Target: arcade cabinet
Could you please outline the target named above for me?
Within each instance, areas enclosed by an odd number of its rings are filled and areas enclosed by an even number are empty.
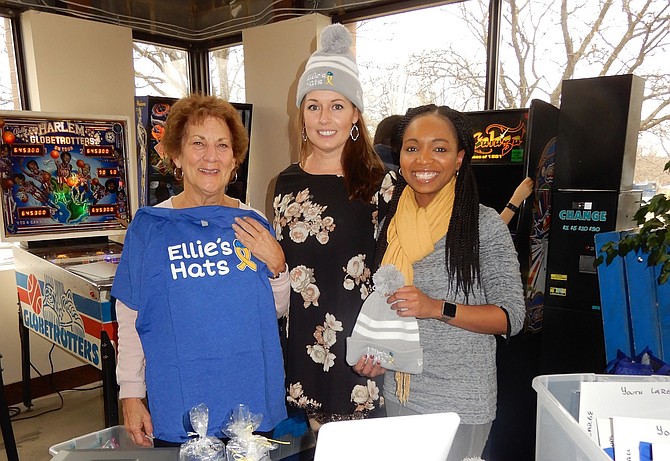
[[[170,161],[156,151],[156,145],[161,141],[164,129],[164,125],[169,115],[171,107],[177,100],[176,98],[149,96],[135,96],[135,103],[136,141],[138,160],[139,206],[153,206],[181,192],[183,188],[182,182],[176,179]],[[248,154],[237,172],[236,180],[230,183],[226,194],[243,202],[246,202],[248,178]],[[243,103],[231,103],[238,111],[249,136],[251,138],[252,105]]]
[[[128,185],[128,134],[129,120],[125,117],[72,116],[25,111],[0,112],[3,135],[0,150],[2,184],[0,240],[13,243],[18,300],[19,326],[22,343],[22,369],[25,407],[31,407],[29,332],[38,335],[86,363],[102,370],[105,425],[110,426],[118,424],[118,394],[115,376],[115,361],[116,319],[110,292],[116,267],[123,247],[109,238],[122,238],[130,220],[130,193],[134,192]]]
[[[508,340],[499,340],[497,355],[498,381],[498,403],[497,416],[492,428],[485,458],[505,460],[534,458],[536,395],[531,386],[532,379],[538,374],[539,354],[544,301],[546,258],[549,234],[549,218],[551,210],[551,188],[553,180],[558,113],[558,109],[551,104],[538,100],[532,100],[530,108],[511,111],[489,111],[477,113],[473,123],[475,127],[483,127],[482,117],[489,116],[488,125],[500,127],[501,136],[505,131],[502,124],[495,121],[496,112],[516,112],[519,121],[524,121],[524,138],[517,148],[519,152],[508,163],[492,164],[472,163],[477,178],[481,202],[501,211],[522,179],[529,175],[534,181],[534,193],[526,199],[514,220],[510,222],[510,228],[518,254],[527,310],[524,330]],[[508,440],[516,440],[511,445]]]
[[[640,206],[641,192],[632,190],[644,84],[644,80],[633,75],[612,76],[564,81],[558,128],[556,162],[546,283],[548,287],[545,300],[540,370],[542,374],[580,373],[584,372],[603,373],[606,367],[599,286],[594,261],[596,257],[594,235],[601,232],[624,230],[633,227],[633,216]]]

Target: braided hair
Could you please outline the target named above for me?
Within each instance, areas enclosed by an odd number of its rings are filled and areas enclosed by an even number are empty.
[[[394,139],[394,150],[401,152],[402,140],[406,128],[416,117],[433,114],[443,118],[454,126],[458,140],[458,150],[464,150],[465,152],[456,180],[454,205],[446,237],[445,254],[445,264],[449,277],[456,280],[456,290],[464,290],[466,299],[476,283],[480,282],[479,249],[479,196],[475,178],[471,168],[471,160],[474,153],[474,139],[470,122],[467,116],[446,106],[430,105],[409,109],[399,124],[398,135]],[[377,243],[375,254],[375,268],[379,266],[388,245],[387,234],[389,223],[396,212],[399,199],[407,184],[405,179],[399,175]]]

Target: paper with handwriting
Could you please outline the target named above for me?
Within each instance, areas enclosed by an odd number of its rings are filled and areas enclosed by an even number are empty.
[[[615,416],[628,417],[638,417],[660,419],[670,419],[670,381],[646,381],[642,382],[612,381],[605,382],[582,382],[580,387],[579,410],[578,423],[587,433],[595,443],[599,443],[597,424],[597,418],[610,418]]]

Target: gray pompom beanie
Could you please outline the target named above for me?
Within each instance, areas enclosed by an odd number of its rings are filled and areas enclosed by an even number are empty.
[[[386,300],[391,294],[404,285],[404,278],[401,272],[391,263],[380,267],[373,277],[375,289],[366,299],[362,306],[351,336],[347,338],[347,348],[346,359],[348,364],[354,366],[363,355],[374,356],[375,360],[379,359],[383,368],[391,370],[415,374],[421,374],[423,366],[423,350],[420,344],[418,321],[415,317],[399,317]]]
[[[311,56],[306,63],[305,70],[298,82],[296,104],[299,108],[306,94],[311,91],[320,90],[328,90],[338,92],[348,99],[363,113],[364,107],[361,84],[359,80],[358,69],[355,58],[350,49],[353,42],[350,32],[341,24],[337,23],[328,26],[322,30],[320,41],[320,47]]]

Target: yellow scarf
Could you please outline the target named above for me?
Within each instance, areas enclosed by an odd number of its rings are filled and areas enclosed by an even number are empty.
[[[409,187],[405,187],[399,200],[397,210],[390,222],[387,233],[388,245],[382,260],[382,265],[393,264],[403,273],[406,285],[413,285],[413,263],[419,261],[434,251],[434,244],[447,233],[453,208],[455,193],[456,175],[437,194],[425,208],[420,207],[416,200],[414,191]],[[402,404],[406,403],[409,396],[410,374],[396,371],[396,395]]]

